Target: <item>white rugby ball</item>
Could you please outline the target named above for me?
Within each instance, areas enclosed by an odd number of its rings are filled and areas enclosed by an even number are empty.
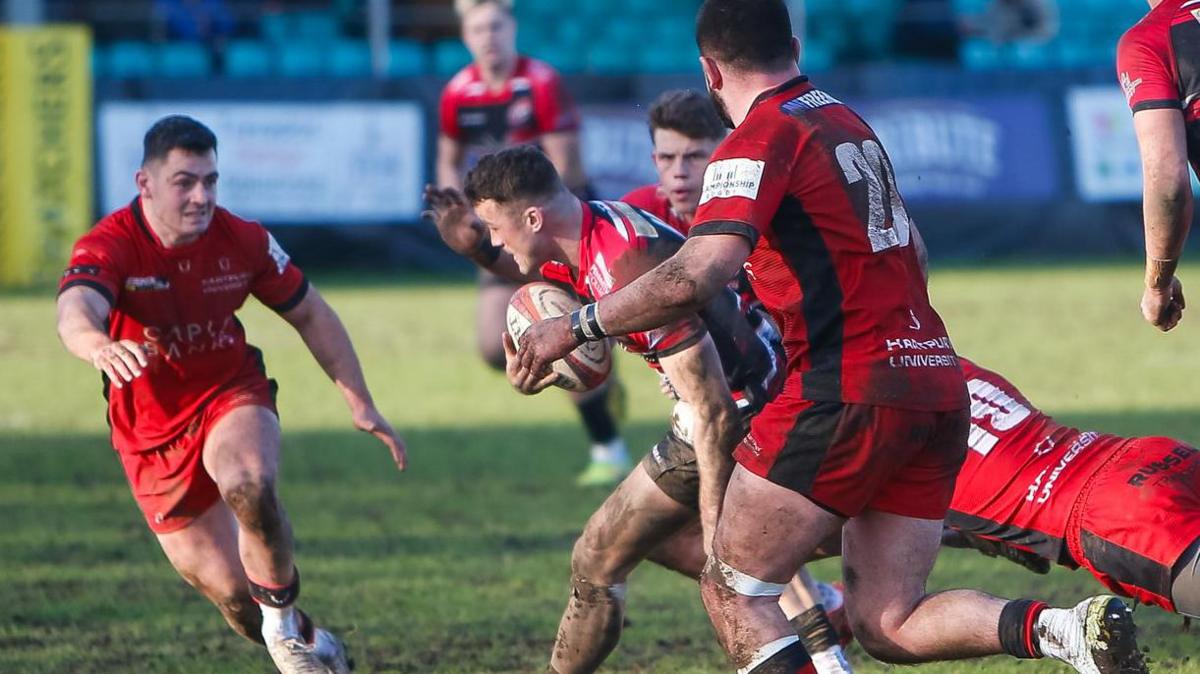
[[[519,344],[521,337],[534,322],[568,314],[581,306],[574,296],[557,286],[543,282],[532,282],[521,287],[512,295],[506,314],[507,329],[514,342]],[[551,368],[558,376],[554,385],[567,390],[581,392],[592,390],[599,386],[607,379],[612,368],[612,357],[608,341],[602,340],[582,344],[564,358],[553,363]]]

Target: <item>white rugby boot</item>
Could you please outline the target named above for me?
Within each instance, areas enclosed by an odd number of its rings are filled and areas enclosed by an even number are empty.
[[[351,671],[341,641],[325,630],[314,627],[306,615],[296,609],[273,612],[264,611],[263,637],[272,660],[281,674],[347,674]]]
[[[1130,609],[1117,596],[1101,595],[1086,599],[1069,609],[1046,608],[1038,617],[1036,628],[1041,650],[1044,655],[1064,662],[1082,674],[1144,674],[1148,671],[1136,641],[1136,630]]]

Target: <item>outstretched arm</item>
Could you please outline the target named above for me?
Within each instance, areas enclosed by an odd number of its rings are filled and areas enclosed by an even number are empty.
[[[427,184],[424,197],[429,208],[422,214],[434,223],[443,241],[454,252],[470,260],[480,267],[509,280],[520,283],[541,279],[540,275],[522,273],[512,255],[492,243],[487,229],[476,217],[466,198],[459,190],[452,188],[437,188]]]
[[[693,414],[692,442],[696,454],[700,477],[699,504],[705,554],[712,552],[711,544],[726,487],[733,468],[732,452],[742,436],[739,415],[731,397],[717,350],[710,336],[706,335],[698,342],[680,352],[660,358],[660,364],[683,404],[691,406]]]
[[[583,310],[583,328],[591,340],[597,326],[604,335],[622,335],[653,329],[684,317],[699,310],[737,274],[751,252],[750,240],[734,234],[714,234],[689,238],[674,255],[626,286]],[[553,361],[563,357],[583,341],[573,328],[571,317],[565,316],[534,323],[521,339],[518,361],[522,369],[535,375],[544,372]],[[590,325],[588,319],[594,310],[595,325]]]
[[[1141,305],[1144,319],[1166,332],[1179,323],[1185,304],[1181,285],[1175,274],[1189,230],[1193,209],[1193,198],[1190,181],[1184,120],[1180,110],[1171,108],[1141,110],[1134,115],[1134,124],[1142,159],[1144,182],[1143,204],[1146,246],[1146,264],[1145,289]]]
[[[368,388],[357,356],[346,329],[335,312],[315,288],[311,286],[303,299],[295,308],[281,314],[299,333],[310,351],[325,372],[336,384],[351,411],[356,428],[372,434],[389,449],[398,468],[404,470],[407,463],[405,444],[376,408]]]
[[[64,290],[57,299],[57,332],[66,349],[74,356],[90,363],[105,375],[118,388],[140,376],[148,364],[148,358],[140,344],[131,340],[113,341],[104,326],[112,306],[102,293],[87,286],[77,285]]]

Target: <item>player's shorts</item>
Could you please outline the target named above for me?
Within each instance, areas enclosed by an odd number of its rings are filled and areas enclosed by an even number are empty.
[[[1171,611],[1178,610],[1171,591],[1177,564],[1200,535],[1200,450],[1168,438],[1138,438],[1129,443],[1126,450],[1115,455],[1083,489],[1068,521],[1066,540],[1072,558],[1113,591]]]
[[[642,460],[642,466],[649,476],[662,491],[674,500],[691,509],[698,510],[698,500],[700,479],[696,455],[694,448],[682,440],[671,430]]]
[[[850,518],[870,509],[914,518],[942,519],[950,503],[958,472],[965,457],[970,416],[968,408],[947,412],[925,412],[853,403],[808,401],[796,398],[783,391],[752,420],[749,433],[736,450],[733,458],[750,472],[799,493],[831,513]]]
[[[155,534],[165,534],[184,528],[214,505],[221,498],[217,486],[203,465],[202,451],[209,432],[221,418],[234,409],[245,406],[262,406],[275,412],[276,382],[259,376],[238,382],[218,394],[197,414],[184,432],[170,441],[149,450],[119,453],[132,493],[150,528]]]

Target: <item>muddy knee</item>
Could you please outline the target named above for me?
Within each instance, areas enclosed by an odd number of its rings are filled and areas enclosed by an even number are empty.
[[[224,492],[224,499],[234,513],[240,525],[248,531],[268,539],[275,538],[283,529],[285,523],[282,510],[275,493],[274,481],[266,477],[254,477],[245,475]]]

